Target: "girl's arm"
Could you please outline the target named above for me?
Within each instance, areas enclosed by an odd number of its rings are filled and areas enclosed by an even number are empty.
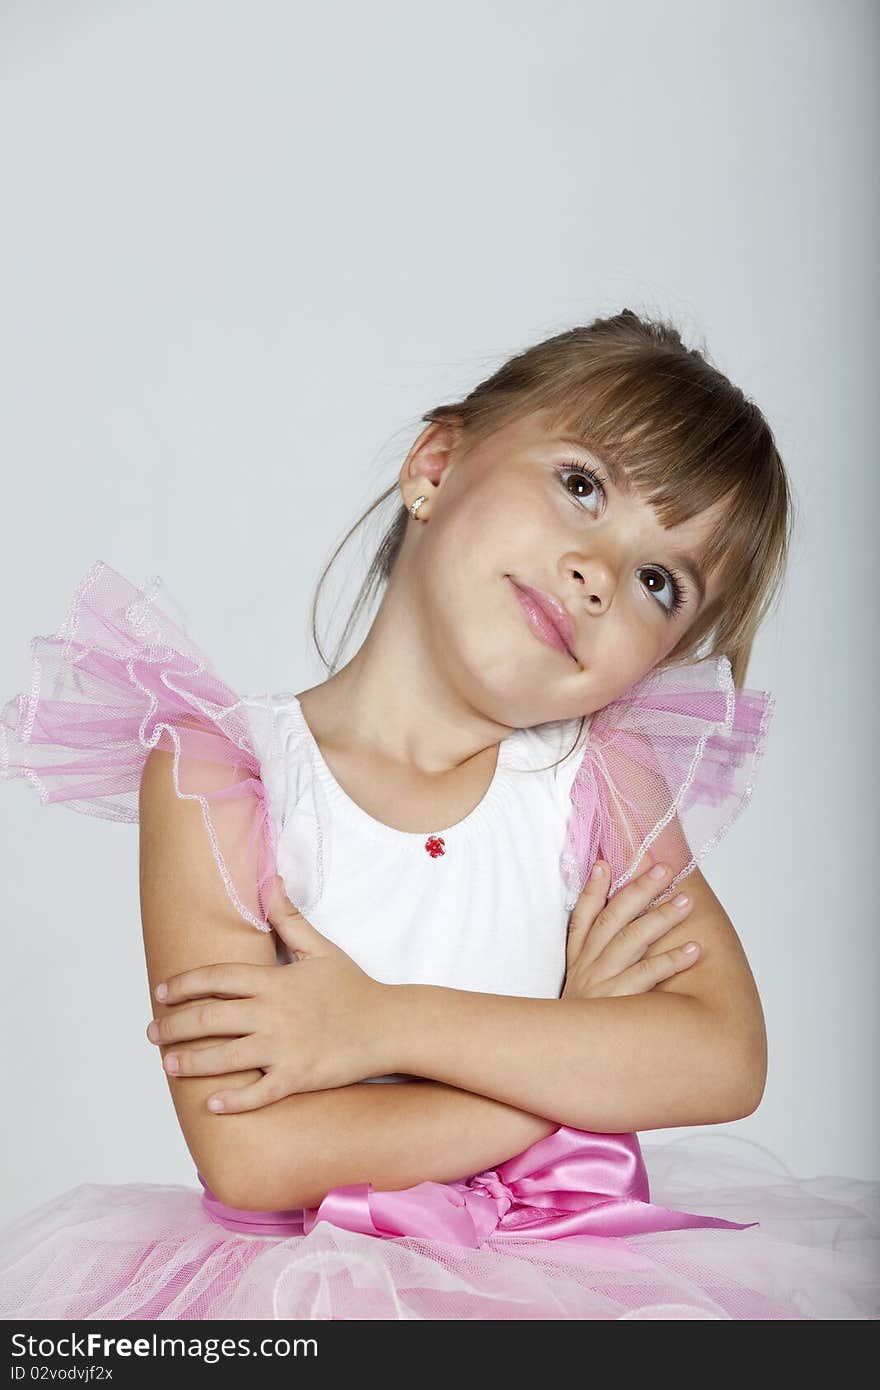
[[[395,1036],[399,1057],[386,1069],[431,1077],[420,1083],[369,1083],[291,1096],[255,1112],[214,1116],[205,1106],[214,1091],[260,1079],[255,1069],[220,1076],[168,1078],[179,1121],[193,1159],[214,1192],[230,1205],[254,1209],[312,1205],[334,1186],[369,1180],[379,1190],[470,1175],[520,1152],[561,1124],[612,1133],[674,1125],[716,1123],[750,1113],[760,1100],[766,1063],[763,1021],[755,985],[733,928],[701,874],[688,878],[695,906],[687,920],[654,945],[659,952],[693,936],[704,952],[698,964],[642,995],[590,1000],[526,999],[418,985],[388,986],[387,1034]],[[233,961],[275,964],[274,939],[246,925],[234,911],[219,879],[198,805],[176,797],[171,781],[171,754],[156,750],[148,758],[141,784],[141,898],[150,992],[158,981],[203,964]],[[159,1017],[169,1010],[150,999],[150,1010]]]
[[[757,987],[733,924],[700,871],[696,868],[682,883],[693,901],[692,910],[645,953],[649,957],[696,939],[701,948],[697,964],[641,993],[621,997],[544,999],[514,997],[417,984],[389,986],[386,1032],[388,1067],[472,1090],[577,1128],[612,1133],[733,1121],[755,1111],[767,1080],[767,1038]],[[623,907],[629,886],[612,899],[606,910]]]
[[[407,1187],[424,1180],[451,1181],[491,1167],[553,1132],[557,1124],[496,1100],[435,1081],[367,1083],[291,1096],[258,1111],[218,1116],[206,1110],[206,1100],[220,1086],[228,1089],[258,1080],[262,1072],[252,1069],[220,1076],[175,1078],[166,1074],[178,1120],[191,1157],[213,1192],[229,1206],[260,1210],[316,1205],[334,1186],[369,1181],[380,1191]],[[140,896],[151,1010],[158,1018],[170,1011],[152,997],[156,983],[182,971],[216,962],[276,963],[274,937],[246,924],[232,906],[219,877],[198,803],[179,799],[172,786],[172,753],[157,749],[148,756],[140,785]],[[193,1048],[215,1045],[220,1039],[212,1036]]]

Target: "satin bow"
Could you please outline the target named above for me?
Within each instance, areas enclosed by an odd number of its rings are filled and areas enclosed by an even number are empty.
[[[269,1234],[308,1234],[322,1219],[344,1229],[383,1238],[414,1236],[475,1248],[501,1232],[553,1240],[584,1240],[694,1227],[746,1228],[759,1222],[742,1222],[678,1211],[650,1201],[647,1173],[636,1134],[592,1133],[561,1125],[555,1132],[492,1169],[449,1183],[425,1181],[403,1190],[376,1190],[370,1182],[343,1186],[329,1191],[317,1207],[273,1212],[258,1212],[227,1207],[205,1186],[203,1203],[213,1219],[230,1228]]]

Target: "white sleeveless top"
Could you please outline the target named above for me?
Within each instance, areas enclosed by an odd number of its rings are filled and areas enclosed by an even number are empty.
[[[500,743],[495,775],[481,802],[462,820],[428,834],[401,831],[376,820],[353,801],[333,777],[308,726],[295,693],[252,696],[244,700],[277,837],[277,865],[289,897],[316,929],[343,949],[367,974],[384,983],[426,983],[466,990],[543,998],[559,997],[564,982],[566,937],[570,913],[560,863],[569,811],[571,783],[582,758],[589,721],[573,749],[581,719],[558,721],[515,731]],[[280,964],[292,960],[287,947],[276,936],[276,956]],[[409,1079],[401,1073],[369,1080]]]

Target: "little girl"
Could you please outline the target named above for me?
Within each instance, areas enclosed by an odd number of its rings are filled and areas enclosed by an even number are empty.
[[[768,692],[743,688],[752,640],[784,576],[791,521],[790,488],[769,427],[757,407],[667,325],[624,312],[532,346],[455,404],[433,409],[386,498],[398,503],[340,645],[375,586],[385,593],[360,651],[312,689],[238,698],[162,601],[99,561],[78,587],[64,627],[50,639],[34,638],[33,688],[3,708],[2,775],[27,777],[43,801],[140,824],[142,920],[153,1013],[147,1036],[158,1045],[201,1190],[142,1184],[77,1187],[23,1217],[0,1235],[0,1311],[5,1318],[762,1319],[871,1316],[872,1282],[862,1219],[810,1184],[691,1149],[657,1145],[652,1196],[636,1130],[733,1121],[756,1110],[766,1082],[766,1034],[756,987],[734,927],[697,866],[748,802],[775,701]]]

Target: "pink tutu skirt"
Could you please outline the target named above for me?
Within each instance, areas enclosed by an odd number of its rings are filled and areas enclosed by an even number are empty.
[[[838,1177],[797,1178],[767,1151],[742,1138],[708,1133],[643,1147],[654,1207],[709,1209],[731,1225],[654,1230],[623,1236],[581,1234],[550,1239],[501,1220],[475,1246],[420,1234],[382,1235],[337,1224],[325,1217],[298,1222],[289,1211],[284,1234],[234,1229],[235,1213],[212,1202],[211,1192],[177,1185],[81,1185],[50,1200],[0,1231],[0,1314],[5,1319],[194,1319],[429,1320],[664,1319],[761,1320],[876,1319],[880,1310],[880,1183]]]

